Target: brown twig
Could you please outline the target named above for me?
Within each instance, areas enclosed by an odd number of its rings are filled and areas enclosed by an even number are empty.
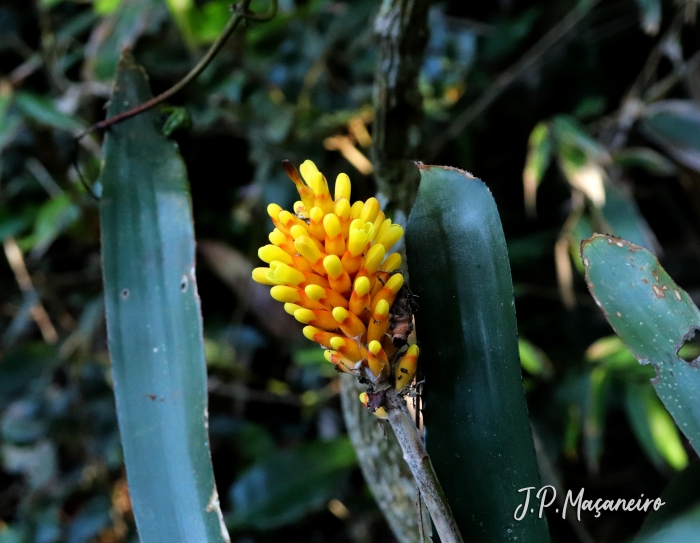
[[[449,505],[417,429],[409,414],[403,398],[398,392],[391,390],[386,393],[386,408],[388,420],[404,454],[404,459],[408,465],[416,481],[421,497],[429,512],[441,541],[445,543],[463,543],[463,540],[450,509]]]
[[[278,0],[270,0],[270,8],[266,13],[256,14],[249,11],[248,6],[252,0],[244,0],[233,8],[234,13],[219,36],[214,42],[204,56],[186,76],[170,88],[157,96],[124,112],[99,122],[93,125],[76,137],[78,141],[86,135],[97,130],[103,130],[122,121],[151,109],[167,100],[184,88],[197,78],[221,49],[241,21],[245,19],[263,22],[272,19],[277,11]]]
[[[36,293],[33,283],[27,269],[24,258],[21,251],[13,237],[7,237],[3,244],[6,257],[15,276],[17,282],[22,292],[26,295],[34,295],[37,301],[31,309],[31,316],[36,323],[45,341],[50,344],[54,344],[58,339],[57,331],[53,325],[47,312]]]

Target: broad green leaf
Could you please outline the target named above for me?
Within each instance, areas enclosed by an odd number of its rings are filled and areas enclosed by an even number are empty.
[[[100,203],[103,265],[109,347],[119,422],[131,499],[141,541],[202,542],[228,541],[211,466],[207,428],[207,391],[201,315],[195,275],[195,247],[190,198],[185,166],[174,143],[161,134],[159,113],[152,110],[111,127],[105,138],[103,170],[100,179],[104,188]],[[121,60],[110,103],[109,116],[113,116],[152,97],[144,71],[127,51]]]
[[[512,282],[505,240],[496,204],[484,183],[459,169],[420,164],[421,178],[419,191],[408,221],[406,236],[407,259],[412,290],[420,299],[420,309],[416,316],[416,326],[421,342],[421,359],[429,362],[424,365],[426,447],[464,540],[471,542],[530,541],[547,542],[549,538],[546,521],[535,515],[527,515],[518,522],[513,515],[523,496],[518,490],[527,487],[541,487],[521,375]]]
[[[341,495],[341,486],[347,478],[350,469],[356,465],[355,453],[349,439],[344,438],[333,441],[312,443],[277,453],[255,464],[239,477],[230,489],[230,495],[233,506],[233,513],[226,521],[231,529],[252,528],[266,530],[294,523],[308,513],[324,508],[328,501]]]
[[[652,364],[657,376],[652,381],[657,393],[676,422],[696,450],[700,450],[700,369],[695,362],[689,363],[678,356],[679,349],[700,327],[700,313],[686,292],[676,285],[659,263],[655,256],[644,248],[611,236],[595,235],[582,244],[582,256],[585,267],[588,288],[614,330],[637,359],[643,364]]]
[[[655,103],[646,108],[646,115],[641,124],[641,131],[659,145],[673,158],[688,168],[700,171],[700,106],[689,100],[668,100]]]
[[[551,160],[552,145],[550,135],[550,129],[548,124],[540,122],[535,127],[530,134],[528,144],[528,152],[523,173],[523,182],[525,197],[525,206],[529,214],[534,215],[535,211],[537,189]]]
[[[688,458],[675,425],[672,419],[658,398],[649,384],[627,383],[625,387],[625,408],[635,434],[642,447],[652,463],[661,468],[666,464],[677,470],[685,468],[688,463]]]

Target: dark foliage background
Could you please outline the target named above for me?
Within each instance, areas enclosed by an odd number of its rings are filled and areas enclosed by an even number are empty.
[[[700,173],[700,34],[694,22],[696,3],[621,0],[460,2],[437,2],[430,9],[430,38],[420,77],[424,111],[424,153],[414,159],[466,168],[488,183],[498,204],[509,243],[520,331],[525,385],[541,457],[564,487],[597,498],[655,496],[695,455],[651,390],[648,367],[639,366],[616,339],[585,289],[577,245],[593,231],[615,233],[655,250],[678,283],[700,302]],[[250,304],[250,268],[271,227],[265,209],[271,201],[290,209],[295,197],[280,161],[313,159],[329,179],[344,170],[352,178],[354,199],[375,194],[369,152],[377,44],[373,31],[377,1],[281,0],[276,19],[238,32],[201,77],[168,104],[187,108],[192,125],[174,133],[189,170],[199,250],[198,284],[203,306],[210,393],[210,424],[214,469],[234,541],[388,541],[392,536],[362,479],[344,431],[334,371],[304,339],[292,317],[275,320],[273,302],[259,307]],[[111,389],[102,300],[97,206],[73,168],[74,136],[102,116],[120,49],[128,45],[148,71],[155,94],[185,75],[230,16],[226,0],[5,0],[0,3],[0,234],[4,247],[0,279],[0,542],[137,542],[128,496]],[[585,514],[580,524],[549,518],[555,541],[623,541],[633,536],[643,521],[643,513],[614,513],[597,518]],[[76,161],[88,181],[98,178],[101,136],[93,135],[81,141]],[[277,484],[260,485],[262,476]]]

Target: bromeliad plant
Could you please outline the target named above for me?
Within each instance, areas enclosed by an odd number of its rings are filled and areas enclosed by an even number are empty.
[[[350,179],[341,173],[335,181],[335,198],[331,198],[328,182],[310,160],[300,165],[301,174],[287,161],[284,168],[301,196],[291,213],[272,203],[267,210],[275,227],[258,256],[270,266],[254,269],[253,280],[271,286],[271,296],[285,305],[285,310],[305,325],[304,336],[326,348],[325,356],[340,372],[353,374],[369,387],[359,398],[376,416],[389,420],[442,541],[461,541],[460,529],[472,541],[549,540],[545,520],[534,516],[517,523],[512,516],[519,503],[518,489],[540,485],[521,380],[511,278],[503,233],[494,200],[483,183],[466,172],[452,168],[418,165],[422,180],[417,200],[408,222],[407,252],[409,269],[422,305],[418,318],[419,336],[430,356],[425,373],[432,377],[426,388],[428,449],[439,459],[435,470],[402,398],[415,375],[419,346],[404,347],[411,328],[410,295],[404,294],[400,254],[387,254],[403,236],[403,228],[385,217],[376,198],[350,204]]]
[[[429,458],[402,398],[404,391],[415,375],[419,348],[415,344],[405,348],[407,336],[413,325],[398,327],[392,316],[392,308],[404,284],[403,274],[399,270],[402,260],[398,253],[387,254],[403,238],[404,229],[386,217],[376,197],[350,204],[351,184],[348,176],[341,173],[336,179],[333,199],[326,179],[313,162],[307,160],[300,167],[301,174],[289,161],[283,162],[286,172],[295,185],[301,200],[296,202],[292,213],[275,204],[269,204],[267,211],[275,227],[269,236],[271,244],[261,247],[258,254],[270,266],[253,269],[252,277],[256,282],[271,286],[271,297],[285,304],[285,310],[306,326],[303,331],[305,336],[325,348],[325,357],[340,372],[352,374],[368,385],[368,392],[361,394],[360,399],[376,416],[389,419],[442,541],[461,542],[462,538]]]

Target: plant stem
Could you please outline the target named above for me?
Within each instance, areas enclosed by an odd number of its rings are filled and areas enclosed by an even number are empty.
[[[86,135],[96,130],[102,130],[148,110],[162,103],[180,91],[197,78],[221,49],[241,21],[247,19],[258,21],[268,21],[276,14],[278,0],[270,0],[270,9],[264,14],[255,14],[247,10],[251,0],[244,0],[241,4],[234,7],[234,13],[231,17],[221,33],[213,43],[205,55],[185,77],[164,92],[128,110],[93,125],[76,137],[78,141]]]
[[[371,156],[375,169],[375,178],[379,192],[389,198],[384,212],[400,211],[408,215],[416,195],[420,176],[411,161],[422,158],[423,106],[418,81],[429,33],[428,24],[428,12],[431,4],[430,0],[383,0],[374,23],[375,34],[379,39],[373,102],[376,114],[373,127]]]
[[[386,408],[389,422],[403,451],[404,459],[408,465],[416,481],[420,493],[429,512],[442,543],[463,543],[462,537],[457,526],[445,495],[433,468],[430,458],[423,444],[419,434],[408,412],[403,397],[393,389],[386,393]]]

